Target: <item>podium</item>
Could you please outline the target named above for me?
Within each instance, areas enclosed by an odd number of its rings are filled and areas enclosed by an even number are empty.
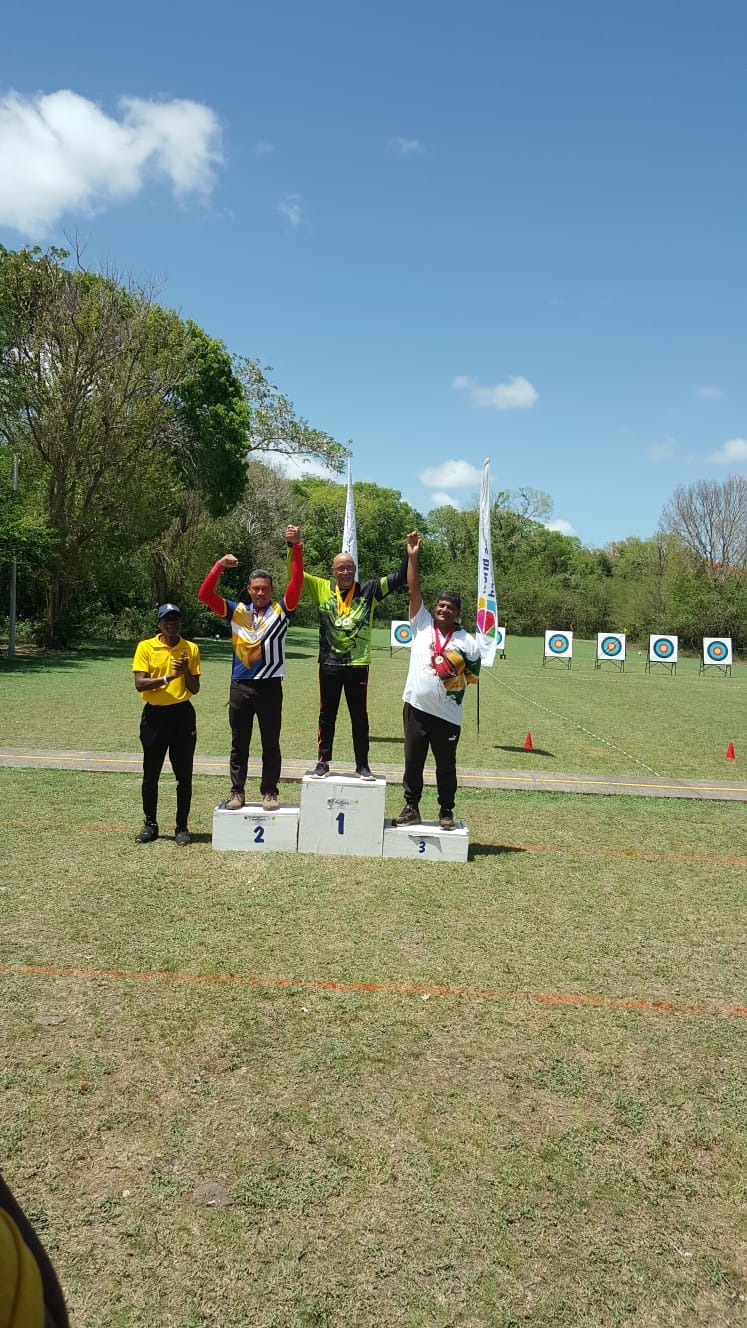
[[[296,852],[298,836],[299,810],[296,806],[282,807],[270,812],[265,811],[260,804],[248,804],[237,811],[228,811],[220,805],[214,809],[213,818],[212,849],[222,851],[261,852]]]
[[[468,858],[469,838],[467,829],[462,822],[457,822],[455,831],[443,831],[436,820],[400,828],[388,819],[384,824],[383,841],[383,858],[415,858],[421,861],[440,862],[466,862]]]
[[[469,835],[466,825],[459,821],[454,831],[442,831],[437,821],[426,821],[418,825],[398,827],[385,817],[386,778],[364,781],[355,776],[333,773],[320,780],[306,773],[301,780],[301,806],[283,806],[268,812],[259,804],[247,804],[237,811],[228,811],[223,804],[213,810],[212,848],[217,851],[256,852],[298,852],[317,855],[404,858],[430,862],[464,862],[468,861]]]
[[[316,779],[308,774],[302,777],[298,851],[304,853],[381,857],[385,803],[386,781],[383,777],[370,781],[363,781],[357,777],[331,774],[322,779]]]

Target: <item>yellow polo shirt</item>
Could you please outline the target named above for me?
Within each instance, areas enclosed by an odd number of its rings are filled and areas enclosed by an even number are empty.
[[[157,636],[141,641],[137,646],[132,665],[132,672],[144,672],[149,678],[164,677],[173,673],[176,662],[186,654],[190,673],[200,676],[200,656],[198,647],[193,643],[181,637],[174,646],[169,647]],[[150,689],[140,694],[144,702],[159,706],[167,706],[191,700],[193,695],[189,690],[183,677],[178,677],[162,688]]]
[[[43,1328],[45,1318],[42,1282],[38,1266],[30,1250],[25,1244],[15,1223],[7,1212],[0,1210],[0,1328]]]

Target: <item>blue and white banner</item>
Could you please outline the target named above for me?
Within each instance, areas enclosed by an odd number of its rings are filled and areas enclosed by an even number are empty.
[[[358,574],[358,563],[357,534],[350,458],[348,462],[347,491],[342,546],[342,551],[351,555],[355,564],[356,578]]]
[[[480,498],[479,521],[476,638],[480,651],[481,665],[489,667],[494,663],[497,647],[497,603],[493,567],[490,522],[491,503],[490,498],[490,460],[486,459],[483,467]]]

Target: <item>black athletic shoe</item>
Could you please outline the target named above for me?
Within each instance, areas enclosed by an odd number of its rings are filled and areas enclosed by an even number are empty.
[[[159,828],[157,823],[152,821],[146,821],[141,830],[136,837],[136,842],[141,843],[149,843],[155,841],[159,836]]]
[[[329,773],[330,768],[328,763],[323,761],[319,761],[311,773],[313,778],[319,778],[317,779],[325,778]]]
[[[451,831],[456,829],[456,823],[454,819],[452,810],[441,808],[440,810],[439,823],[440,828],[445,831]]]
[[[175,836],[175,844],[179,846],[189,846],[192,842],[191,836],[187,829],[181,829],[176,831]]]
[[[365,781],[375,781],[376,777],[372,772],[368,766],[364,764],[356,767],[355,773],[358,778]]]
[[[393,824],[396,826],[407,826],[421,824],[421,818],[418,806],[405,805],[399,816],[395,818]]]

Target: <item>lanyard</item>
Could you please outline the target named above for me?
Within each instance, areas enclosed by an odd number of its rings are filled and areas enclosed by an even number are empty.
[[[432,652],[433,663],[437,665],[443,663],[444,654],[450,640],[456,628],[452,627],[444,638],[439,639],[439,631],[434,623],[434,643],[432,647]]]

